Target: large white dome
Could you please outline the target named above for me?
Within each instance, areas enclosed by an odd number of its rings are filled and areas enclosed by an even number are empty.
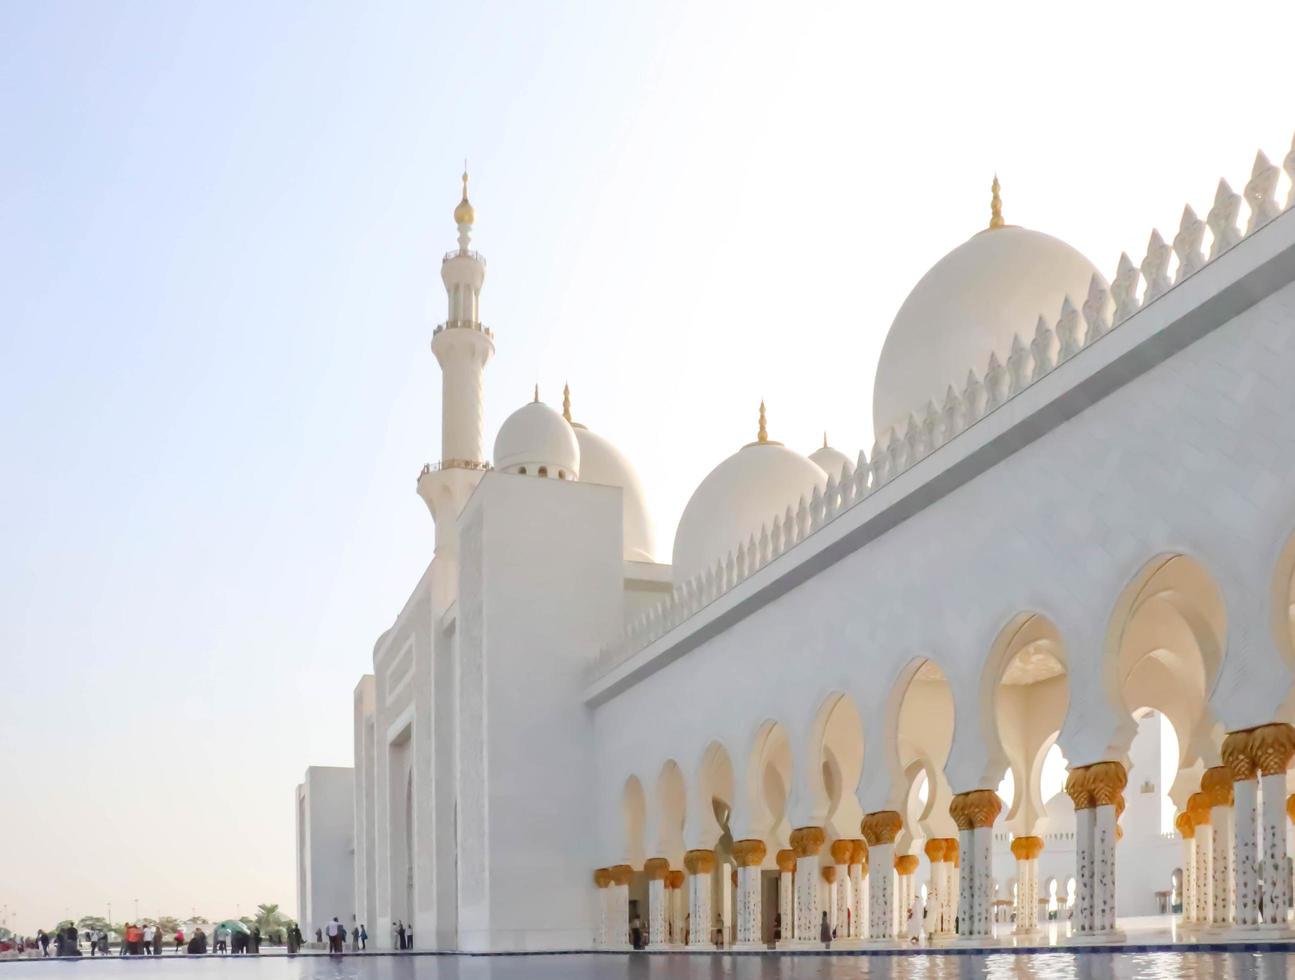
[[[896,315],[882,349],[874,382],[873,409],[874,432],[879,443],[893,426],[903,431],[910,413],[919,416],[929,399],[941,406],[949,384],[961,395],[970,369],[982,377],[992,351],[1005,363],[1015,333],[1029,343],[1040,314],[1053,323],[1067,294],[1078,308],[1086,297],[1096,268],[1078,250],[1047,234],[1011,225],[983,230],[942,258],[917,283]]]
[[[807,458],[775,442],[756,442],[746,446],[717,465],[695,490],[684,510],[674,538],[672,578],[677,586],[714,565],[755,534],[758,538],[763,525],[784,512],[789,505],[795,510],[802,495],[808,498],[815,487],[824,488],[827,478],[822,469]]]
[[[579,478],[582,482],[622,488],[624,556],[627,560],[644,561],[655,561],[655,536],[653,526],[648,515],[643,488],[636,472],[626,457],[609,441],[578,423],[572,423],[579,447],[580,459]]]
[[[580,469],[580,449],[573,429],[562,416],[544,403],[537,400],[523,406],[508,417],[500,428],[494,446],[494,466],[499,471],[559,479],[577,479]]]

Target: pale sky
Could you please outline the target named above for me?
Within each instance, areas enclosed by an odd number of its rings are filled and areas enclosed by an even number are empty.
[[[22,931],[93,912],[227,916],[267,900],[295,909],[292,792],[307,764],[351,764],[351,690],[431,555],[432,522],[413,488],[419,467],[439,456],[439,375],[427,343],[445,312],[439,257],[453,246],[459,171],[469,157],[478,247],[490,260],[481,309],[498,347],[486,377],[487,440],[537,383],[552,405],[569,380],[578,418],[617,443],[640,469],[667,561],[678,513],[708,469],[754,436],[758,401],[768,401],[770,436],[809,452],[824,432],[849,455],[868,447],[874,363],[894,312],[924,270],[987,223],[990,177],[1000,174],[1007,220],[1066,238],[1111,277],[1122,249],[1140,261],[1152,226],[1172,239],[1184,202],[1206,214],[1220,175],[1241,190],[1258,147],[1280,164],[1295,128],[1289,65],[1295,6],[1288,3],[905,4],[702,2],[349,3],[345,2],[2,4],[0,12],[0,667],[5,678],[0,713],[0,915]]]

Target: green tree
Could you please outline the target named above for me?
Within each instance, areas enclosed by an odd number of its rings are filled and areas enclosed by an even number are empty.
[[[277,903],[261,903],[257,908],[254,921],[263,934],[286,927],[289,921],[285,915],[279,911],[280,907]]]
[[[100,916],[84,916],[77,921],[76,925],[78,930],[83,933],[87,931],[109,931],[110,925],[104,917]]]

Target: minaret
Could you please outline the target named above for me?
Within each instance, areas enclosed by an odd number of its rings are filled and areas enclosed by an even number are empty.
[[[448,297],[448,319],[434,329],[431,347],[442,371],[442,435],[441,458],[437,464],[424,467],[418,481],[418,490],[436,522],[436,550],[440,555],[446,547],[454,549],[454,525],[458,514],[488,465],[483,444],[483,371],[494,351],[493,334],[479,320],[479,298],[485,275],[485,258],[468,248],[475,214],[468,197],[468,175],[465,167],[462,199],[453,212],[458,232],[458,249],[443,256],[441,275]]]

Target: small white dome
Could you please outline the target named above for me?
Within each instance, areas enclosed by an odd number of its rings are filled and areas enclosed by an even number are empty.
[[[893,321],[879,359],[873,390],[873,427],[879,442],[893,426],[903,433],[909,414],[920,415],[929,400],[940,406],[950,385],[961,395],[970,369],[982,377],[992,351],[1004,362],[1017,332],[1028,344],[1040,315],[1054,323],[1067,294],[1077,308],[1083,303],[1097,268],[1077,250],[1052,236],[1013,225],[983,230],[942,258],[916,284]]]
[[[639,477],[627,458],[607,439],[591,431],[578,422],[572,426],[579,446],[580,462],[579,478],[581,482],[618,487],[622,489],[624,559],[637,561],[655,561],[655,532],[647,510],[644,493]]]
[[[559,479],[578,479],[580,465],[580,448],[573,429],[560,414],[538,400],[525,405],[511,414],[500,428],[494,446],[494,466],[499,471]]]
[[[695,490],[684,510],[674,538],[672,578],[677,586],[714,565],[754,535],[759,537],[762,527],[791,506],[795,511],[802,495],[808,498],[816,487],[824,488],[827,477],[823,470],[807,458],[775,442],[756,442],[742,448],[715,467]]]
[[[844,468],[847,464],[853,468],[854,462],[843,452],[828,445],[825,436],[823,445],[809,455],[809,459],[817,465],[827,474],[833,477],[839,482]]]

